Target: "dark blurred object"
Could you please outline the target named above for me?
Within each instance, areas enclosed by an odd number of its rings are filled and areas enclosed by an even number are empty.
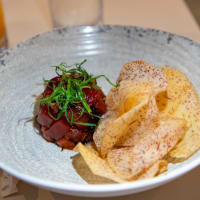
[[[2,53],[4,49],[5,50],[7,47],[7,43],[6,30],[5,25],[3,12],[2,1],[0,0],[0,53]]]
[[[200,0],[185,0],[186,3],[192,13],[198,24],[199,26],[200,24]]]

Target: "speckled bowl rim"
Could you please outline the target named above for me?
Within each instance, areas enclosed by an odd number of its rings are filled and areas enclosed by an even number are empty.
[[[200,165],[200,159],[196,158],[195,160],[191,161],[191,163],[181,166],[177,169],[174,170],[169,174],[157,177],[152,179],[142,180],[124,183],[118,184],[105,184],[101,185],[97,184],[90,184],[86,185],[73,183],[69,182],[70,183],[61,183],[54,181],[50,181],[42,180],[38,178],[20,173],[16,170],[9,167],[0,162],[0,168],[5,171],[14,176],[31,184],[39,186],[39,187],[48,188],[54,191],[56,190],[61,191],[77,192],[88,193],[97,193],[121,191],[129,191],[132,189],[138,189],[146,187],[152,188],[159,184],[160,185],[168,182],[175,179],[197,167]],[[86,28],[89,27],[93,30],[103,28],[108,30],[112,27],[119,28],[135,29],[147,31],[155,31],[162,34],[167,34],[175,36],[191,44],[196,46],[200,49],[200,44],[184,36],[157,29],[135,26],[111,25],[101,25],[99,26],[77,26],[58,28],[36,35],[18,44],[14,47],[10,49],[4,51],[0,57],[0,61],[5,56],[10,54],[14,50],[28,43],[41,35],[46,35],[50,34],[55,31],[61,31],[67,29],[77,30],[81,32]],[[1,63],[0,64],[5,65]]]

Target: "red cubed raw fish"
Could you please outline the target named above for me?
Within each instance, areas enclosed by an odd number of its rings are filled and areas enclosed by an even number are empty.
[[[75,146],[75,144],[68,139],[70,138],[64,137],[62,138],[57,141],[56,142],[57,145],[63,148],[70,149],[72,150]]]
[[[97,101],[100,101],[98,100],[105,97],[105,96],[101,90],[99,89],[97,89],[93,87],[91,88],[84,88],[83,90],[84,94],[85,92],[86,100],[89,106],[93,106]]]
[[[83,140],[84,136],[84,132],[83,132],[80,130],[74,127],[75,128],[71,128],[70,131],[66,133],[66,136],[70,138],[71,141],[75,142],[79,142]]]
[[[44,91],[43,93],[43,97],[46,98],[50,96],[52,94],[53,90],[49,87],[47,86]]]
[[[38,123],[43,126],[50,127],[51,125],[52,123],[53,125],[54,119],[49,115],[47,106],[46,105],[42,105],[40,108],[38,115],[37,120]]]
[[[96,109],[98,113],[98,114],[102,115],[106,113],[107,109],[104,98],[102,100],[102,98],[97,102],[96,102],[94,106]]]
[[[55,139],[53,140],[58,140],[65,136],[66,134],[70,132],[71,127],[68,123],[61,119],[56,121],[55,122],[48,130],[43,131],[44,136],[50,138]]]

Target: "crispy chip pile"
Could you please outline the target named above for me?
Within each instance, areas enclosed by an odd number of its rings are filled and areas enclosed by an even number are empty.
[[[152,178],[167,170],[168,162],[177,162],[182,161],[188,158],[200,148],[200,104],[197,93],[185,74],[168,66],[155,67],[143,61],[136,61],[125,64],[121,70],[117,81],[119,87],[111,89],[106,98],[106,102],[108,110],[103,119],[101,119],[93,137],[94,141],[93,145],[86,145],[78,144],[75,150],[80,153],[85,162],[94,175],[106,178],[116,182],[122,182]]]
[[[135,82],[132,85],[132,81],[125,81],[121,84],[116,93],[116,96],[120,96],[119,102],[120,108],[116,111],[107,111],[113,116],[111,121],[109,116],[104,118],[100,123],[97,130],[94,134],[94,141],[102,157],[105,158],[107,154],[113,147],[121,137],[125,137],[128,130],[129,126],[133,124],[137,126],[140,121],[145,117],[144,113],[147,109],[147,105],[150,100],[152,91],[152,84],[148,82]]]

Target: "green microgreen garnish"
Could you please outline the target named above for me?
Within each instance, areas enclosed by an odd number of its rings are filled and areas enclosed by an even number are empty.
[[[51,117],[55,120],[59,120],[64,113],[67,120],[70,124],[77,124],[87,126],[96,126],[96,124],[79,122],[78,121],[84,113],[86,113],[97,118],[101,118],[101,117],[93,113],[90,107],[87,103],[85,95],[83,91],[84,88],[89,88],[93,87],[99,90],[99,88],[96,84],[96,80],[102,77],[104,77],[107,82],[113,86],[117,88],[118,84],[113,84],[105,75],[101,75],[95,76],[87,72],[82,66],[87,60],[86,59],[79,63],[75,64],[71,66],[64,62],[60,63],[58,66],[54,66],[56,74],[61,78],[60,82],[57,84],[52,80],[44,80],[44,84],[52,89],[51,95],[45,98],[39,100],[40,104],[46,104],[49,106],[47,107],[57,105],[59,109],[59,111],[56,118],[50,113],[50,109],[48,107],[48,111]],[[73,106],[79,106],[81,111],[79,117],[75,118],[72,109]],[[70,117],[68,116],[70,112]]]

